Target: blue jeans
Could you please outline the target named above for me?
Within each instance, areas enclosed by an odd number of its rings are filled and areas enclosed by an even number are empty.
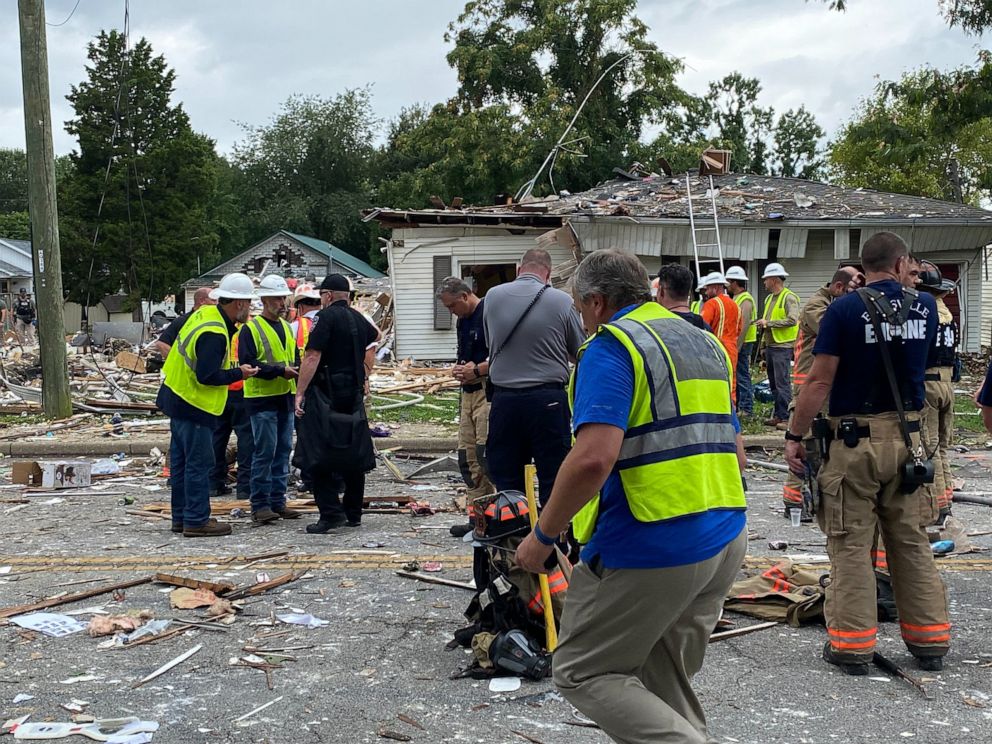
[[[181,524],[187,528],[204,526],[210,518],[209,487],[208,475],[215,462],[212,445],[213,427],[182,419],[172,418],[170,422],[171,438],[170,446],[171,496],[172,519],[174,524]]]
[[[532,461],[536,465],[539,488],[539,501],[542,506],[548,501],[560,465],[571,448],[571,417],[567,395],[563,388],[539,388],[516,390],[498,388],[491,403],[486,451],[487,464],[492,482],[498,490],[524,490],[524,466]]]
[[[736,370],[737,390],[737,405],[738,413],[742,415],[750,415],[753,411],[753,386],[750,371],[750,361],[754,342],[745,342],[739,350]]]
[[[217,421],[213,436],[214,464],[209,477],[211,490],[216,490],[226,484],[228,469],[226,454],[232,430],[237,437],[237,496],[240,500],[249,498],[252,463],[253,441],[252,425],[245,406],[242,392],[230,391],[224,411]]]
[[[254,449],[251,468],[251,506],[253,512],[266,507],[280,511],[285,508],[290,455],[294,429],[294,412],[288,409],[255,411],[250,418],[254,439]]]

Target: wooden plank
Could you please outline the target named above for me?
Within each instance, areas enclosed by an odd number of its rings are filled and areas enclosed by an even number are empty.
[[[460,582],[442,578],[414,572],[402,571],[397,571],[396,574],[401,577],[429,583],[476,591],[477,588],[474,582]]]
[[[149,583],[154,579],[151,575],[142,578],[106,586],[91,590],[49,598],[38,602],[8,607],[0,610],[0,618],[6,618],[86,599],[115,591]]]
[[[303,576],[307,572],[291,572],[275,578],[269,581],[246,586],[235,590],[228,594],[225,598],[231,600],[241,599],[250,596],[254,596],[294,581]]]
[[[155,583],[162,583],[174,586],[190,588],[191,589],[206,589],[218,595],[235,590],[235,584],[228,582],[213,582],[184,577],[163,573],[157,573],[154,578]]]

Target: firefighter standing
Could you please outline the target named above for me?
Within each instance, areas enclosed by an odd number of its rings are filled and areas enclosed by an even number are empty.
[[[834,301],[823,316],[814,350],[815,358],[786,433],[786,458],[793,471],[801,474],[805,466],[804,435],[830,393],[829,419],[834,435],[818,479],[822,501],[817,518],[827,538],[832,580],[826,592],[825,616],[829,638],[823,650],[823,658],[849,674],[866,675],[877,642],[876,584],[870,555],[877,528],[885,541],[903,640],[923,670],[940,671],[951,640],[945,589],[936,568],[924,525],[933,520],[936,511],[932,492],[915,484],[925,479],[916,477],[921,450],[919,413],[925,402],[924,374],[937,323],[937,309],[933,298],[903,288],[898,280],[908,258],[907,246],[898,236],[883,231],[867,240],[861,254],[868,287]],[[905,436],[879,344],[886,342],[908,424]],[[865,302],[885,316],[880,339]]]
[[[836,271],[828,284],[818,290],[804,305],[800,315],[799,332],[795,346],[792,378],[793,392],[793,405],[798,398],[799,394],[813,364],[813,349],[821,320],[830,304],[837,298],[857,288],[857,277],[861,275],[855,267],[842,267]],[[802,496],[802,479],[790,472],[787,477],[783,492],[784,514],[788,518],[790,509],[797,508],[802,510],[801,521],[812,522],[812,515]],[[808,455],[816,450],[807,430],[806,446]],[[811,462],[814,473],[819,467],[819,462]]]
[[[937,307],[937,332],[928,360],[925,378],[926,400],[922,415],[924,439],[935,463],[935,477],[932,487],[936,497],[938,509],[937,523],[942,524],[951,513],[953,487],[949,459],[947,451],[952,442],[954,427],[954,397],[953,380],[960,334],[958,326],[943,299],[956,287],[954,283],[943,279],[935,267],[921,272],[919,288],[933,296]]]

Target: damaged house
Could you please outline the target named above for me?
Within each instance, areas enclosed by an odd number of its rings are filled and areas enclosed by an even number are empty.
[[[580,255],[602,248],[617,248],[637,254],[653,277],[663,263],[679,262],[695,270],[686,177],[652,176],[614,180],[580,194],[564,194],[515,205],[408,210],[381,208],[365,214],[393,231],[386,249],[395,305],[396,355],[400,358],[452,360],[456,345],[453,317],[434,296],[434,288],[449,274],[471,279],[481,296],[493,285],[514,279],[518,260],[527,249],[540,245],[550,251],[557,279],[564,281]],[[761,304],[765,295],[760,278],[768,262],[782,262],[791,276],[787,283],[805,302],[842,263],[857,264],[862,244],[876,232],[891,231],[903,236],[913,253],[937,264],[945,277],[958,282],[958,291],[947,299],[962,328],[962,352],[976,352],[990,343],[988,325],[983,333],[983,288],[992,300],[992,285],[986,276],[985,247],[992,242],[992,212],[966,205],[865,189],[852,189],[794,178],[727,174],[712,176],[724,265],[742,265],[750,280],[749,288]],[[688,176],[697,231],[714,225],[709,176]],[[720,267],[716,248],[701,249],[700,270],[703,275]],[[711,232],[698,235],[698,243],[713,243]]]

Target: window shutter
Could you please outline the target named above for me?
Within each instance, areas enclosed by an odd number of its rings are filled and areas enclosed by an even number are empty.
[[[450,255],[433,257],[433,283],[430,289],[432,295],[444,279],[452,275],[452,259]],[[451,313],[440,300],[435,297],[434,312],[434,330],[451,330],[453,322]]]

